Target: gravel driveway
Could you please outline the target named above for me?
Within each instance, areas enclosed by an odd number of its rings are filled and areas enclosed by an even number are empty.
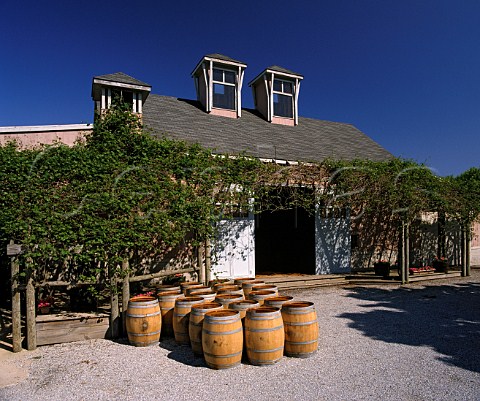
[[[319,351],[309,359],[284,358],[274,366],[256,367],[245,363],[233,369],[218,371],[207,368],[202,359],[194,357],[189,347],[177,347],[173,340],[161,342],[160,346],[136,348],[120,341],[96,340],[42,347],[33,352],[23,352],[8,360],[12,368],[28,369],[29,376],[17,385],[0,388],[0,400],[274,400],[480,400],[480,270],[474,270],[471,277],[430,282],[401,288],[395,286],[359,288],[326,288],[285,292],[299,300],[315,301],[320,328]]]

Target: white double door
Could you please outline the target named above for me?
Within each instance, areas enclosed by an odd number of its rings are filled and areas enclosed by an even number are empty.
[[[214,245],[212,257],[212,264],[211,279],[224,278],[255,277],[255,252],[254,229],[254,219],[252,213],[248,217],[236,218],[221,220],[217,223],[217,239]]]

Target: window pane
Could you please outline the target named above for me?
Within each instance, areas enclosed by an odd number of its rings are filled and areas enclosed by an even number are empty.
[[[293,118],[293,110],[292,103],[293,99],[292,96],[276,94],[274,94],[274,115],[276,116]]]
[[[112,104],[120,104],[121,100],[121,93],[119,90],[111,89],[111,98]]]
[[[292,83],[290,82],[283,82],[283,91],[284,93],[288,93],[292,94],[293,90],[292,89]]]
[[[225,85],[214,83],[213,87],[214,89],[214,94],[218,94],[223,95],[224,93],[224,91]]]
[[[282,82],[278,80],[274,80],[274,84],[273,87],[274,91],[277,91],[282,92]]]
[[[122,91],[123,97],[123,102],[130,105],[133,105],[133,92],[126,91]]]
[[[213,69],[213,80],[216,81],[223,82],[223,70],[217,69]]]
[[[234,84],[235,82],[235,73],[231,71],[224,71],[225,75],[225,81],[226,83],[230,83]]]
[[[228,109],[235,110],[235,87],[233,86],[217,84],[214,84],[213,103],[213,107]]]

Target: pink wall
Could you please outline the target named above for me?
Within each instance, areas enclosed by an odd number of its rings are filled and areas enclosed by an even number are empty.
[[[4,133],[0,132],[0,145],[3,145],[15,139],[21,148],[32,148],[40,144],[52,144],[58,141],[72,147],[76,140],[84,137],[86,133],[91,132],[91,129],[84,129],[86,130],[44,131],[18,132],[10,132]]]
[[[480,223],[476,222],[478,223],[474,223],[473,228],[473,237],[471,242],[471,246],[474,247],[480,247]]]
[[[228,110],[224,109],[212,108],[210,114],[220,116],[232,118],[237,118],[237,112],[234,110]]]
[[[295,126],[294,119],[291,118],[275,117],[275,115],[272,119],[272,123],[277,124],[291,126]]]
[[[268,117],[268,100],[266,92],[265,84],[263,80],[259,80],[255,85],[256,103],[256,107],[257,109],[263,116],[266,120]]]

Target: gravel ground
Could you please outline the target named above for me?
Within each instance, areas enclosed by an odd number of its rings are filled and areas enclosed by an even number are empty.
[[[96,340],[42,347],[33,352],[23,352],[9,361],[12,367],[28,369],[28,378],[16,385],[0,388],[0,400],[253,400],[480,400],[480,270],[475,270],[470,278],[444,280],[412,285],[407,288],[396,287],[334,288],[288,291],[295,299],[315,301],[320,328],[319,351],[309,359],[284,358],[274,366],[257,367],[244,363],[236,368],[220,371],[208,369],[202,359],[194,357],[189,348],[176,346],[173,340],[163,341],[158,347],[136,348],[120,341]]]

